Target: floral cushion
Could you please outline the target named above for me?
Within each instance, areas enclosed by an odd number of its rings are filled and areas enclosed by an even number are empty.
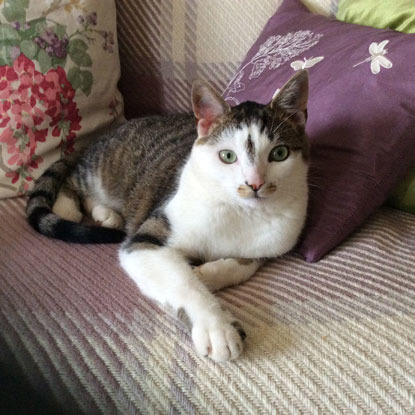
[[[33,182],[47,167],[61,156],[72,152],[85,137],[123,118],[122,98],[116,87],[120,72],[116,34],[115,1],[83,0],[0,0],[0,198],[23,194],[30,189]]]

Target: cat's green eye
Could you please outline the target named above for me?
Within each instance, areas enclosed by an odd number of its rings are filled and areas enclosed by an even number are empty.
[[[236,162],[237,158],[236,153],[231,150],[223,150],[219,152],[219,156],[222,162],[226,163],[227,164],[231,164],[235,162]]]
[[[284,145],[280,145],[275,147],[271,150],[269,157],[269,161],[275,161],[280,162],[286,160],[288,157],[290,152],[288,147]]]

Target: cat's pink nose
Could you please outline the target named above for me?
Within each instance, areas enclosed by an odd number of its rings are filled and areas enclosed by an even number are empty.
[[[264,182],[265,181],[259,180],[258,181],[251,183],[246,182],[246,184],[250,187],[255,191],[257,191],[263,186]]]

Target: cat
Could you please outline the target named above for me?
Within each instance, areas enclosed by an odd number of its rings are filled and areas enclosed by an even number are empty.
[[[194,346],[199,353],[216,361],[225,361],[237,358],[241,354],[246,334],[238,321],[223,308],[213,292],[245,281],[252,276],[267,258],[279,256],[294,248],[305,221],[308,196],[307,178],[309,154],[309,142],[305,132],[308,92],[308,72],[303,70],[296,73],[267,105],[245,102],[231,108],[224,99],[207,84],[196,80],[192,88],[193,114],[154,116],[131,120],[104,135],[79,154],[57,161],[37,180],[28,201],[26,212],[29,224],[37,231],[48,236],[71,242],[86,243],[122,242],[119,252],[121,266],[137,285],[143,294],[161,304],[189,323]],[[84,212],[102,226],[91,226],[81,223]]]

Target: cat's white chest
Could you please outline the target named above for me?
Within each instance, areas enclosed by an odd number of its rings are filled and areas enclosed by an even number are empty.
[[[297,223],[291,218],[281,215],[277,215],[275,211],[268,209],[247,210],[224,205],[218,205],[188,200],[173,200],[167,207],[166,211],[171,227],[171,236],[169,240],[169,244],[182,251],[186,256],[203,258],[208,261],[229,257],[257,258],[278,256],[288,251],[294,245],[302,223]]]

